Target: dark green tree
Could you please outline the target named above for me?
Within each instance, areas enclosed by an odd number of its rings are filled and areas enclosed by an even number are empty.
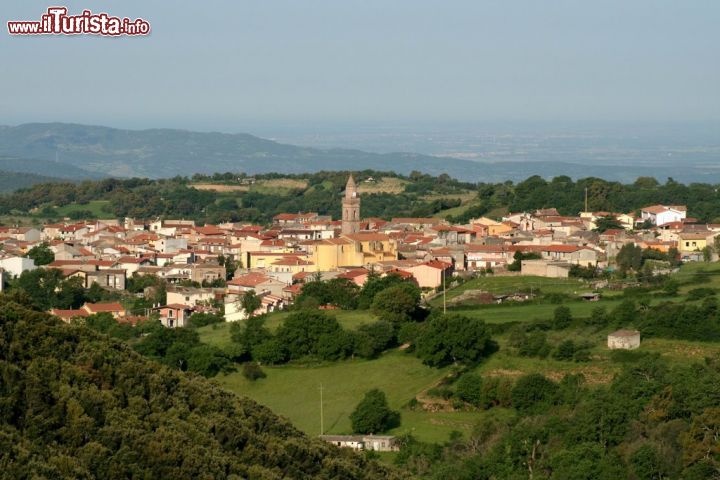
[[[329,315],[321,311],[302,310],[291,313],[277,330],[276,339],[288,353],[290,359],[297,359],[307,356],[318,355],[321,337],[323,337],[323,347],[327,349],[327,342],[334,337],[340,345],[345,343],[343,331],[335,317]]]
[[[604,216],[598,218],[595,222],[596,226],[595,230],[599,233],[603,233],[608,230],[614,229],[615,230],[623,230],[624,226],[618,221],[616,217],[612,216]]]
[[[262,304],[261,299],[254,290],[250,290],[245,292],[238,300],[239,304],[243,311],[245,311],[248,317],[253,317]]]
[[[30,249],[27,254],[26,257],[30,258],[34,260],[36,266],[41,266],[46,265],[51,263],[55,260],[55,256],[53,252],[49,247],[48,242],[44,242],[39,245],[37,245]]]
[[[366,358],[374,358],[387,349],[396,343],[395,329],[389,322],[381,320],[370,324],[365,324],[358,327],[354,336],[354,353],[359,356]]]
[[[439,367],[454,363],[472,364],[491,353],[494,346],[484,321],[455,314],[447,315],[433,315],[424,325],[416,341],[416,355],[428,365]]]
[[[400,413],[396,411],[391,410],[388,405],[385,393],[378,389],[374,389],[367,392],[362,400],[357,406],[350,416],[352,428],[354,433],[363,434],[379,434],[400,425]]]
[[[372,312],[380,318],[396,323],[401,323],[409,320],[412,314],[418,306],[420,299],[420,292],[418,288],[408,282],[398,285],[392,286],[376,294],[372,303]]]
[[[266,321],[264,316],[249,317],[246,321],[232,323],[230,329],[232,341],[240,348],[238,357],[242,358],[246,357],[250,358],[253,350],[262,343],[271,339],[272,335],[265,325]]]
[[[642,248],[631,243],[628,243],[622,246],[615,259],[620,270],[624,272],[631,271],[639,271],[642,264]]]

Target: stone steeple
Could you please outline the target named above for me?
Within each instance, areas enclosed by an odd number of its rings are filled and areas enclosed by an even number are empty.
[[[360,200],[355,182],[351,173],[348,179],[346,186],[345,193],[342,203],[342,235],[357,233],[360,231]]]

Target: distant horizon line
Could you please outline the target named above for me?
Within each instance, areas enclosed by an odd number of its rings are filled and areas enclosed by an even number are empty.
[[[239,121],[236,126],[217,127],[203,126],[162,126],[158,123],[154,126],[144,125],[133,127],[125,126],[125,122],[114,123],[106,122],[63,120],[43,120],[0,123],[0,128],[13,128],[29,125],[71,125],[133,131],[158,130],[171,130],[202,133],[239,134],[248,134],[248,129],[259,127],[263,129],[274,127],[279,129],[308,130],[319,128],[334,130],[349,128],[368,130],[438,129],[442,130],[454,128],[468,129],[497,127],[498,128],[516,128],[520,129],[533,128],[560,129],[570,130],[577,129],[599,128],[609,130],[632,127],[638,129],[658,129],[674,127],[711,126],[720,126],[720,119],[692,120],[652,120],[648,121],[628,120],[609,121],[605,120],[498,120],[458,121],[415,121],[417,122],[348,120],[342,121],[331,120],[323,121],[304,120],[282,121],[261,120],[255,121]]]

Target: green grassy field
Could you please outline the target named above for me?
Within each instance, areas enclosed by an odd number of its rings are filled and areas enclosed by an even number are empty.
[[[468,290],[479,290],[486,291],[496,294],[511,294],[519,291],[528,292],[532,290],[539,290],[544,293],[553,293],[576,294],[585,293],[591,291],[590,286],[577,279],[557,279],[534,276],[497,276],[489,275],[472,279],[457,287],[450,289],[446,292],[447,300],[451,300]],[[442,296],[438,296],[431,301],[431,305],[437,306],[442,304]]]
[[[109,201],[103,200],[93,200],[85,204],[81,204],[73,203],[54,209],[56,214],[59,216],[67,216],[76,211],[91,211],[94,218],[105,219],[115,218],[114,214],[103,211],[103,207],[109,204]]]
[[[197,329],[201,342],[223,348],[227,346],[231,343],[230,331],[231,323],[224,323],[208,325]]]
[[[554,312],[559,305],[547,303],[525,303],[520,302],[500,305],[490,305],[465,308],[461,307],[449,308],[448,312],[456,313],[473,318],[479,318],[488,323],[522,322],[534,320],[549,320],[553,318]],[[589,317],[594,309],[598,307],[604,307],[609,313],[624,300],[621,296],[603,298],[597,302],[579,301],[564,302],[563,305],[568,307],[575,318]],[[680,301],[681,297],[653,296],[650,300],[651,305],[657,304],[667,301]]]
[[[555,309],[560,305],[550,304],[527,304],[520,303],[496,306],[484,306],[473,308],[464,308],[460,307],[448,309],[448,312],[460,314],[472,318],[478,318],[483,320],[488,323],[522,322],[534,320],[548,320],[552,319]],[[599,307],[605,307],[609,311],[619,304],[620,300],[604,300],[597,302],[570,302],[563,304],[570,309],[574,317],[588,317],[594,308]]]
[[[674,277],[681,284],[679,292],[685,294],[693,289],[703,287],[720,289],[720,263],[689,262],[683,265],[680,270]],[[702,279],[702,283],[689,283],[695,278]]]
[[[442,443],[455,430],[467,435],[485,415],[515,415],[514,411],[496,408],[488,411],[451,411],[431,412],[401,408],[416,396],[426,397],[426,392],[448,373],[449,369],[435,369],[425,366],[411,354],[394,350],[375,360],[350,360],[332,363],[296,364],[264,368],[267,378],[254,382],[247,381],[238,371],[215,379],[228,390],[250,397],[285,416],[299,428],[309,434],[316,435],[320,429],[320,384],[323,384],[325,433],[350,433],[349,415],[367,390],[378,387],[387,394],[391,407],[401,409],[402,425],[389,433],[398,435],[409,433],[424,441]],[[549,356],[543,359],[518,356],[508,345],[508,333],[493,335],[500,349],[475,367],[474,371],[485,377],[502,377],[514,379],[528,373],[540,373],[558,382],[567,374],[582,373],[589,385],[607,384],[624,366],[615,360],[605,345],[609,328],[599,330],[594,327],[577,326],[570,329],[546,332],[549,344],[554,347],[566,339],[591,343],[590,362],[558,361]],[[479,289],[499,293],[509,293],[534,287],[545,293],[557,292],[572,295],[588,291],[586,284],[576,280],[561,280],[536,277],[493,277],[477,278],[447,293],[451,299],[468,289]],[[454,308],[449,311],[484,320],[489,323],[522,322],[551,319],[558,305],[549,303],[518,303],[512,304]],[[709,356],[720,354],[720,344],[662,339],[643,339],[639,352],[656,352],[676,363],[698,362]],[[690,289],[707,286],[720,287],[720,265],[685,265],[676,279],[682,283],[698,271],[712,272],[703,284],[682,285],[680,296],[670,297],[656,294],[650,297],[653,305],[668,300],[679,302],[686,300],[682,294]],[[595,307],[604,307],[610,312],[624,299],[618,292],[605,292],[605,297],[599,302],[568,301],[564,303],[576,318],[588,317]],[[376,320],[368,311],[332,311],[344,328],[351,329]],[[201,340],[221,347],[229,343],[229,324],[199,328]],[[268,315],[267,325],[274,332],[289,312]]]
[[[375,360],[348,360],[321,366],[310,367],[291,365],[264,368],[267,378],[254,382],[247,381],[239,372],[216,377],[216,381],[229,390],[249,397],[270,408],[275,412],[288,418],[299,428],[309,434],[320,434],[320,387],[322,383],[325,433],[351,433],[349,415],[368,390],[378,388],[386,392],[390,406],[397,409],[403,406],[419,392],[435,383],[445,374],[446,370],[427,367],[412,355],[398,351],[392,351]],[[432,419],[419,414],[406,417],[401,428],[415,428],[429,439],[435,438],[439,433],[428,428]]]
[[[548,343],[554,346],[565,340],[572,340],[576,342],[589,342],[593,345],[590,362],[559,361],[549,356],[545,359],[517,356],[508,345],[508,334],[498,335],[493,337],[500,347],[498,351],[478,365],[474,371],[484,376],[497,376],[515,378],[528,373],[540,373],[556,381],[560,381],[565,375],[570,374],[582,373],[589,384],[607,383],[621,369],[621,365],[612,362],[606,347],[607,329],[599,331],[591,327],[580,327],[567,330],[546,332]]]
[[[394,435],[410,434],[423,441],[437,443],[441,443],[447,441],[451,433],[455,431],[462,433],[466,438],[483,417],[490,416],[497,418],[507,418],[516,415],[511,409],[496,408],[486,411],[471,411],[437,412],[414,411],[402,410],[401,426],[388,432]]]

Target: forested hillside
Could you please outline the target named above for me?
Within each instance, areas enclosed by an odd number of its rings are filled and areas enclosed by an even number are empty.
[[[201,378],[174,371],[143,358],[125,344],[95,333],[83,327],[66,325],[48,315],[30,310],[2,295],[0,302],[0,460],[3,478],[23,479],[94,478],[200,479],[241,478],[322,478],[396,478],[397,474],[348,450],[339,450],[319,440],[305,437],[287,422],[252,401],[238,397]]]
[[[310,211],[337,218],[340,214],[340,200],[349,171],[334,171],[295,175],[268,174],[252,177],[242,174],[227,173],[157,180],[141,179],[86,181],[78,183],[54,183],[38,185],[0,196],[0,215],[32,216],[40,220],[52,220],[67,216],[77,219],[134,217],[138,218],[179,217],[212,223],[235,221],[268,223],[276,213]],[[644,206],[661,203],[687,205],[690,216],[704,222],[720,222],[720,195],[717,185],[697,183],[686,185],[671,179],[659,181],[651,177],[641,177],[628,184],[590,177],[574,181],[566,175],[547,180],[536,175],[518,183],[474,183],[454,179],[447,175],[433,176],[414,172],[407,176],[395,173],[366,170],[354,173],[361,189],[363,217],[419,217],[436,216],[460,222],[483,215],[498,217],[507,212],[530,211],[540,208],[556,207],[562,215],[575,215],[583,209],[586,189],[589,209],[593,211],[636,212]]]
[[[12,172],[0,170],[0,193],[9,192],[22,188],[26,188],[36,184],[53,182],[58,180],[51,177],[37,174],[20,172]]]

